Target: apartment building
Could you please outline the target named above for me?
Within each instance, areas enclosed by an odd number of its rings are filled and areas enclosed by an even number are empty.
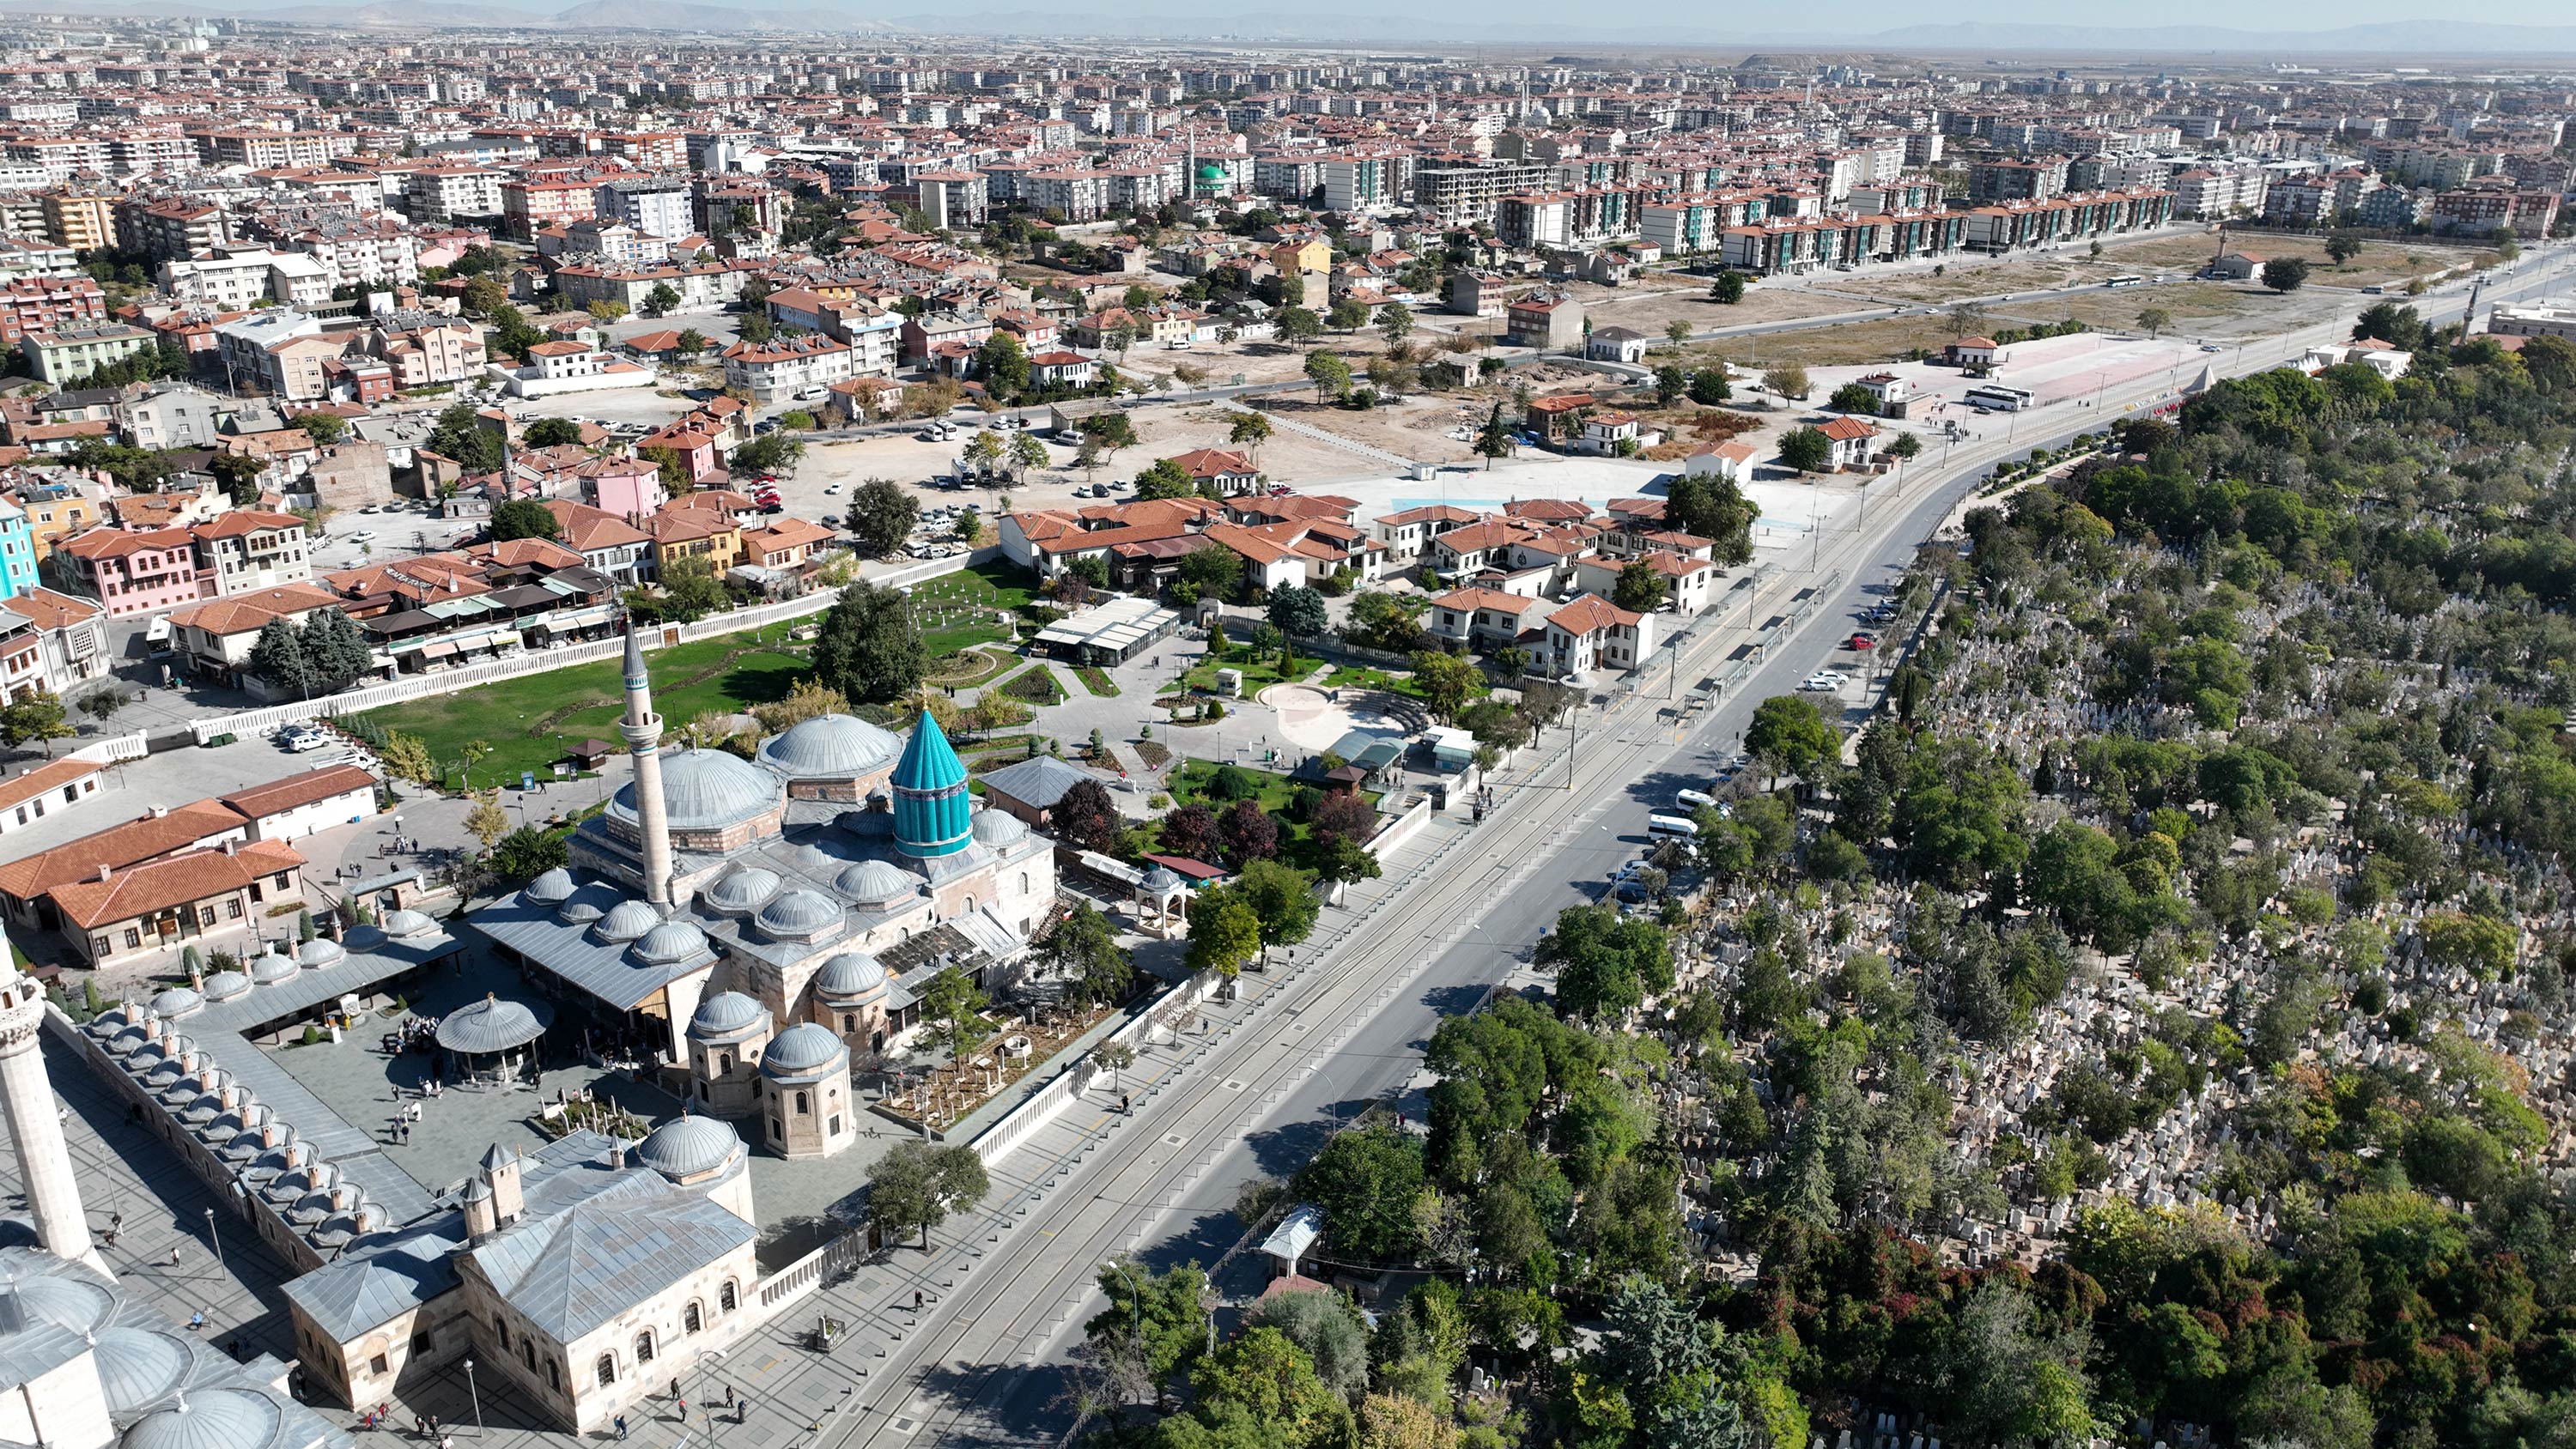
[[[726,386],[748,388],[757,400],[766,403],[845,381],[854,376],[852,348],[826,335],[815,333],[763,343],[738,343],[724,351],[722,358]]]
[[[0,282],[0,346],[18,346],[30,335],[46,335],[69,328],[103,324],[107,319],[105,293],[98,283],[85,275],[69,277],[23,277]]]
[[[2547,237],[2555,227],[2562,198],[2555,193],[2518,190],[2508,185],[2483,185],[2443,191],[2433,198],[2429,221],[2436,231],[2483,235],[2503,231],[2528,241]]]
[[[116,197],[74,189],[59,189],[43,192],[39,198],[45,233],[51,240],[74,251],[115,250],[121,239],[117,224]]]
[[[63,696],[75,685],[105,676],[113,663],[107,644],[103,610],[95,602],[40,587],[26,589],[0,604],[0,692],[14,701],[37,689]],[[0,830],[12,822],[0,815]],[[13,823],[27,824],[23,815]]]
[[[2192,219],[2215,220],[2263,215],[2269,188],[2269,177],[2259,166],[2238,166],[2221,168],[2194,167],[2174,174],[2175,214]]]
[[[197,576],[201,594],[209,589],[216,598],[299,583],[312,578],[305,521],[292,515],[244,509],[231,511],[189,529],[197,551]]]
[[[502,210],[501,173],[469,165],[445,164],[416,167],[404,179],[405,211],[416,224],[442,222],[461,217],[478,218],[498,216]]]
[[[1987,205],[2006,202],[2042,202],[2064,193],[2068,188],[2069,159],[2062,156],[2028,158],[2002,158],[1973,162],[1969,168],[1969,200],[1972,205]]]
[[[597,189],[591,182],[567,179],[547,180],[513,176],[502,182],[502,216],[510,235],[529,240],[539,229],[592,219],[598,215],[596,205]]]
[[[158,344],[158,335],[148,329],[110,322],[60,328],[50,332],[26,336],[21,344],[34,377],[59,387],[88,376],[98,368],[123,360]]]
[[[119,223],[129,247],[159,262],[189,257],[233,242],[230,216],[218,204],[181,197],[161,199],[129,199],[119,205]]]
[[[60,548],[81,585],[99,601],[111,618],[136,617],[191,602],[200,597],[193,540],[185,528],[150,529],[97,528],[68,539]]]
[[[620,222],[646,235],[669,239],[688,237],[697,231],[690,180],[680,175],[607,178],[595,187],[593,217]]]

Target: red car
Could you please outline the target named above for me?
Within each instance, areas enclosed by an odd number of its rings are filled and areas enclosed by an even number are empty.
[[[1876,648],[1877,641],[1873,635],[1866,633],[1856,633],[1848,640],[1848,647],[1856,651],[1866,651]]]

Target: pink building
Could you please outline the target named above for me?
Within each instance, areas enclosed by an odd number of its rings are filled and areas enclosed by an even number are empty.
[[[657,466],[651,461],[632,458],[606,458],[581,466],[580,471],[586,503],[621,518],[631,519],[655,513],[666,501]]]
[[[132,617],[196,601],[202,596],[190,532],[182,527],[135,530],[102,527],[74,536],[61,546],[88,587],[114,618]]]

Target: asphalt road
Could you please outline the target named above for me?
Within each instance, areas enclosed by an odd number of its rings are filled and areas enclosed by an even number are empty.
[[[1801,622],[1768,631],[1764,662],[1718,703],[1683,723],[1661,713],[1667,666],[1660,659],[1631,697],[1579,712],[1573,790],[1564,761],[1508,784],[1498,810],[1348,943],[1275,991],[1276,1009],[1140,1104],[1136,1121],[1032,1215],[1031,1224],[982,1268],[984,1291],[887,1366],[916,1391],[917,1430],[898,1435],[882,1417],[857,1421],[851,1443],[968,1445],[1054,1443],[1070,1424],[1060,1404],[1066,1356],[1085,1312],[1064,1317],[1028,1309],[1086,1285],[1101,1259],[1133,1243],[1148,1262],[1216,1261],[1237,1235],[1228,1210],[1243,1180],[1290,1173],[1357,1107],[1404,1089],[1439,1018],[1470,1008],[1514,969],[1563,907],[1597,900],[1610,870],[1643,850],[1647,815],[1731,756],[1760,699],[1790,691],[1837,652],[1838,642],[1995,462],[2099,428],[2110,413],[2069,407],[2029,416],[2027,436],[1982,439],[1899,488],[1883,480],[1864,522],[1820,545],[1814,574],[1777,573],[1748,623],[1766,624],[1794,591],[1839,573],[1840,581]],[[1756,634],[1731,619],[1726,629],[1702,629],[1678,671],[1683,691]],[[2563,255],[2526,261],[2481,296],[2481,305],[2547,294],[2567,266]],[[2270,366],[2347,327],[2348,317],[2228,357],[2230,372]],[[2465,296],[2455,287],[2415,301],[2430,315]],[[2157,401],[2151,391],[2111,403]],[[1551,729],[1542,751],[1567,738]]]

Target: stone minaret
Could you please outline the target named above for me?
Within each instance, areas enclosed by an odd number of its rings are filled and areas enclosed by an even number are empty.
[[[61,1128],[59,1100],[50,1085],[38,1037],[46,1006],[40,986],[4,959],[0,959],[0,1099],[15,1146],[21,1178],[40,1242],[52,1254],[106,1271],[94,1251],[74,1169]]]
[[[624,667],[627,711],[618,728],[631,754],[636,813],[643,838],[643,864],[646,900],[657,906],[668,905],[671,870],[671,849],[658,755],[663,726],[661,717],[654,712],[640,639],[630,619],[625,640]]]

